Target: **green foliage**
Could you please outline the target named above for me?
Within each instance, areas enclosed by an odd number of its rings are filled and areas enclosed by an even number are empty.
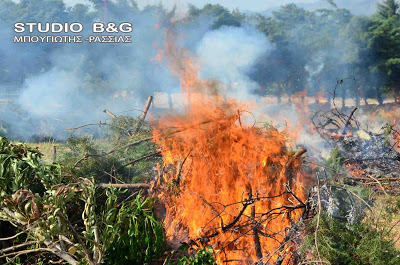
[[[174,263],[174,264],[181,265],[212,265],[216,264],[216,260],[213,255],[213,249],[209,247],[204,248],[193,251],[193,253],[189,254],[188,255],[189,246],[187,245],[183,245],[178,249],[178,254],[179,252],[180,256]],[[174,250],[169,257],[168,257],[164,263],[165,264],[171,264],[171,259],[173,254],[175,254]]]
[[[75,137],[73,135],[69,135],[67,141],[67,145],[71,150],[71,151],[75,153],[86,154],[92,154],[92,155],[96,154],[96,151],[93,140],[91,136],[87,136]]]
[[[344,159],[341,156],[338,147],[335,147],[332,151],[330,156],[327,160],[326,162],[327,166],[328,166],[338,171],[342,168],[342,164]]]
[[[338,7],[334,1],[328,1],[330,8],[314,10],[308,10],[293,4],[284,5],[270,15],[255,14],[248,15],[237,9],[230,10],[220,4],[207,4],[200,8],[189,5],[188,15],[184,19],[176,21],[177,25],[184,25],[188,20],[202,23],[204,16],[213,23],[209,30],[215,30],[225,26],[239,27],[246,22],[253,24],[268,37],[274,47],[274,52],[259,59],[256,70],[252,71],[251,78],[259,84],[263,93],[267,92],[279,96],[284,93],[291,95],[307,88],[308,95],[329,88],[336,82],[336,78],[350,75],[357,79],[356,90],[354,84],[343,86],[341,93],[343,97],[355,97],[359,101],[360,97],[375,97],[382,101],[382,92],[398,95],[400,90],[399,37],[400,28],[399,7],[398,1],[386,0],[377,5],[377,12],[372,16],[355,16],[348,10]],[[20,1],[3,0],[0,4],[0,20],[6,24],[3,35],[12,36],[12,24],[18,21],[30,20],[52,22],[78,21],[89,26],[97,18],[104,16],[104,2],[100,0],[90,0],[91,8],[81,3],[69,8],[62,0]],[[74,69],[79,75],[81,79],[80,91],[88,97],[95,97],[99,94],[110,96],[115,90],[112,77],[124,75],[125,67],[119,67],[130,60],[126,47],[121,46],[110,49],[96,46],[96,53],[91,53],[86,50],[81,51],[84,55]],[[27,77],[52,68],[53,61],[37,56],[37,52],[47,54],[64,45],[37,45],[37,49],[25,49],[22,53],[21,66],[13,62],[11,55],[5,54],[5,59],[0,60],[1,69],[0,82],[14,81],[18,78],[21,82]],[[168,20],[169,13],[161,4],[145,6],[141,11],[135,1],[120,0],[107,2],[107,14],[113,22],[129,21],[136,16],[148,15]],[[106,71],[98,67],[102,64],[102,59],[111,56],[116,61]],[[128,85],[120,90],[130,90]],[[134,68],[135,72],[142,69]]]
[[[145,121],[139,121],[139,119],[126,116],[119,116],[113,120],[110,129],[111,147],[129,145],[129,143],[141,140],[141,139],[151,137],[151,131]],[[133,166],[129,168],[129,172],[125,173],[128,177],[124,177],[125,181],[132,182],[141,182],[151,180],[155,175],[155,170],[154,165],[161,161],[158,155],[147,159],[136,162]],[[146,155],[156,152],[157,147],[152,141],[147,141],[130,148],[126,148],[118,149],[112,156],[117,160],[128,162],[133,161]],[[141,129],[137,134],[133,135],[135,130],[139,124]]]
[[[397,238],[397,234],[399,233],[399,229],[397,225],[400,220],[400,197],[391,195],[385,195],[387,196],[377,198],[374,203],[373,210],[373,214],[371,214],[365,218],[365,221],[373,221],[375,229],[379,230],[384,237],[389,239],[392,238]]]
[[[395,196],[389,196],[385,198],[383,205],[384,209],[383,213],[385,213],[389,215],[389,224],[392,220],[393,215],[396,215],[400,213],[400,198]]]
[[[99,144],[94,141],[90,136],[73,137],[71,134],[68,138],[66,146],[68,148],[62,152],[59,152],[58,161],[63,167],[67,171],[77,177],[87,178],[94,177],[96,182],[110,182],[110,174],[122,179],[127,180],[125,176],[129,175],[126,168],[122,167],[122,164],[120,160],[114,156],[103,156]]]
[[[383,130],[385,140],[384,143],[385,145],[390,146],[390,139],[391,139],[390,137],[392,133],[393,129],[393,125],[391,124],[387,124],[384,128],[384,132]]]
[[[145,122],[142,122],[141,130],[137,135],[131,136],[132,132],[132,128],[137,128],[138,119],[127,116],[118,116],[112,120],[111,124],[108,128],[106,139],[94,140],[89,136],[79,136],[69,135],[67,142],[66,147],[63,151],[59,153],[57,161],[68,171],[77,177],[94,177],[96,182],[106,182],[115,181],[114,176],[119,180],[129,183],[134,182],[142,182],[152,179],[156,173],[154,166],[160,159],[158,156],[150,157],[146,159],[135,162],[130,166],[125,166],[130,162],[149,154],[156,152],[156,145],[148,140],[130,147],[130,143],[146,138],[150,137],[151,133]]]
[[[368,45],[375,53],[375,60],[372,67],[375,71],[379,71],[384,74],[385,85],[388,86],[387,92],[394,92],[397,97],[400,92],[400,68],[399,64],[400,52],[398,48],[400,45],[400,14],[398,13],[399,5],[395,0],[385,0],[382,4],[378,4],[378,11],[373,20],[373,23],[368,32]]]
[[[123,204],[115,218],[113,227],[109,229],[108,234],[115,235],[115,239],[110,239],[111,243],[107,249],[108,255],[105,260],[105,264],[142,264],[149,263],[156,258],[163,254],[164,240],[164,233],[162,225],[155,218],[152,207],[154,202],[152,198],[145,198],[138,196],[135,201]]]
[[[231,12],[224,7],[218,4],[207,4],[201,9],[200,9],[192,5],[189,6],[189,11],[188,15],[189,19],[195,19],[201,16],[209,16],[216,19],[213,24],[213,29],[217,29],[223,26],[233,26],[237,27],[241,26],[241,24],[245,17],[241,12],[237,9]]]
[[[164,232],[161,224],[156,218],[153,212],[154,200],[150,197],[146,198],[139,194],[134,201],[126,200],[127,196],[120,191],[110,186],[105,191],[97,188],[93,179],[73,176],[63,177],[59,164],[45,165],[40,161],[41,154],[36,150],[21,144],[11,143],[4,136],[0,140],[0,190],[1,194],[0,207],[0,218],[13,224],[23,231],[27,241],[37,241],[36,247],[42,245],[52,250],[57,243],[62,239],[73,259],[77,258],[81,264],[87,264],[90,258],[97,263],[104,262],[108,264],[143,264],[163,255],[164,237]],[[74,140],[72,146],[79,149],[87,144],[87,139]],[[53,250],[51,255],[46,253],[41,257],[52,259],[58,252]],[[50,244],[45,242],[54,242]]]
[[[378,8],[377,13],[380,18],[385,19],[390,17],[396,15],[399,8],[399,4],[395,1],[397,0],[385,0],[381,2],[383,3],[378,3],[377,8]]]
[[[128,116],[119,116],[111,121],[113,122],[112,123],[110,127],[110,131],[112,132],[112,141],[115,143],[125,138],[125,139],[129,139],[130,135],[132,132],[132,128],[137,125],[138,121],[138,120],[132,117]]]
[[[30,148],[23,144],[14,144],[4,137],[0,137],[0,186],[1,198],[6,194],[13,193],[20,189],[30,188],[35,191],[40,191],[53,185],[62,180],[62,178],[55,177],[61,173],[59,165],[42,165],[40,162],[42,155],[37,149]]]
[[[177,264],[180,265],[211,265],[216,264],[216,260],[213,256],[213,251],[210,247],[206,249],[202,249],[198,250],[195,256],[184,256],[179,259],[178,258]]]
[[[385,239],[378,231],[373,229],[367,224],[347,224],[336,220],[324,213],[321,217],[321,222],[317,233],[318,243],[318,248],[321,258],[333,265],[365,265],[370,264],[383,265],[400,264],[400,252],[394,246],[393,242]],[[311,251],[316,258],[315,237],[314,233],[316,225],[317,218],[314,218],[310,228],[310,235],[307,236],[302,247],[304,256]]]

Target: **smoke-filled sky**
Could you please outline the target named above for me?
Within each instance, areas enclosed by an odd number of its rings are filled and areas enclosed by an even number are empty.
[[[246,0],[248,1],[240,0],[161,0],[136,0],[140,7],[144,7],[148,4],[157,4],[161,2],[167,7],[171,8],[176,4],[179,9],[184,10],[188,4],[192,4],[196,6],[201,7],[208,3],[215,4],[220,4],[230,9],[238,8],[243,11],[261,12],[276,8],[284,4],[293,3],[313,9],[329,6],[326,0]],[[346,8],[350,10],[355,14],[364,14],[369,15],[374,12],[377,3],[382,1],[380,0],[336,0],[335,3],[340,7]],[[66,4],[72,5],[79,3],[88,3],[84,0],[65,0]]]
[[[10,114],[4,115],[10,133],[15,131],[18,138],[26,138],[33,135],[46,133],[60,138],[66,135],[65,127],[73,127],[107,118],[102,110],[106,108],[116,113],[140,107],[148,96],[160,91],[172,93],[179,91],[179,80],[170,73],[165,57],[159,62],[153,59],[163,50],[165,29],[170,27],[167,12],[148,9],[135,13],[123,10],[110,8],[108,14],[110,18],[133,23],[133,44],[71,44],[58,46],[51,44],[33,44],[17,45],[11,42],[13,33],[11,25],[0,23],[0,57],[8,67],[6,74],[8,81],[21,81],[18,99],[14,100],[18,107],[18,112],[6,109]],[[274,43],[269,40],[264,32],[258,30],[254,24],[243,23],[240,27],[224,26],[217,29],[212,27],[217,18],[206,14],[184,23],[177,23],[174,27],[178,37],[175,41],[193,54],[201,69],[200,73],[201,77],[223,82],[223,88],[238,99],[247,99],[254,95],[253,91],[270,85],[264,82],[265,76],[273,83],[275,79],[290,80],[292,89],[302,91],[307,83],[310,93],[326,83],[334,85],[336,76],[349,76],[347,69],[341,64],[343,55],[357,50],[356,44],[351,42],[346,44],[338,40],[338,34],[334,24],[327,23],[324,38],[328,41],[315,51],[300,50],[298,44],[310,40],[309,44],[303,43],[303,48],[313,45],[313,40],[317,40],[321,37],[308,27],[308,22],[293,25],[288,31],[292,41],[284,50],[278,50]],[[189,2],[200,7],[207,3],[220,4],[230,9],[238,7],[242,11],[257,12],[268,11],[288,2],[295,2],[302,7],[314,9],[328,6],[327,1],[284,0],[280,1],[264,0],[222,0],[218,1],[202,0],[165,0],[161,2],[169,9],[176,2],[182,12]],[[376,8],[376,0],[350,0],[346,5],[344,0],[336,0],[337,6],[351,9],[355,13],[368,13]],[[341,70],[336,72],[329,71],[329,78],[321,77],[318,86],[312,82],[325,66],[331,64],[331,68]],[[160,0],[137,0],[140,7],[150,4],[157,4]],[[36,124],[46,122],[43,129],[28,124],[19,117]],[[89,3],[84,0],[63,0],[70,5],[81,3]],[[298,61],[305,66],[299,68]],[[41,4],[41,0],[31,1]],[[129,97],[124,97],[123,93],[128,93]],[[305,77],[308,81],[302,82]]]

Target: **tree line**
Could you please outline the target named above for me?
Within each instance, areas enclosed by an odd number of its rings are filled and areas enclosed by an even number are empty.
[[[248,75],[260,86],[254,93],[262,95],[273,95],[280,98],[283,93],[291,96],[301,92],[311,96],[322,95],[329,98],[333,96],[332,91],[338,81],[342,84],[336,93],[343,98],[355,98],[357,103],[368,98],[376,98],[380,104],[387,96],[399,100],[400,92],[400,14],[399,3],[394,0],[385,0],[378,5],[375,13],[370,16],[353,14],[347,9],[337,7],[333,1],[329,1],[330,8],[307,10],[294,4],[282,5],[280,9],[269,13],[244,13],[237,9],[230,10],[218,4],[207,4],[201,8],[190,5],[184,18],[175,23],[182,24],[193,21],[202,22],[201,18],[209,16],[214,20],[208,31],[217,30],[223,27],[241,27],[245,25],[253,25],[267,37],[273,47],[272,51],[258,59],[256,64]],[[12,82],[23,83],[25,79],[51,69],[54,63],[46,54],[59,51],[64,45],[45,44],[31,45],[20,45],[24,48],[12,49],[9,37],[12,33],[13,23],[20,21],[55,22],[79,22],[88,24],[94,21],[110,20],[117,22],[149,14],[158,18],[162,21],[169,18],[171,11],[167,10],[161,5],[149,5],[140,10],[135,0],[108,1],[106,6],[102,0],[90,0],[92,6],[77,4],[72,7],[66,6],[62,0],[22,0],[18,2],[6,0],[0,3],[0,41],[2,48],[0,48],[0,84],[6,84]],[[130,59],[125,46],[113,46],[112,52],[104,46],[94,49],[87,47],[78,49],[86,49],[86,55],[79,69],[85,77],[84,90],[97,93],[99,89],[113,91],[118,88],[111,87],[107,79],[111,75],[96,67],[100,59],[98,54],[115,53],[115,60],[124,63]],[[108,70],[118,76],[118,68]]]

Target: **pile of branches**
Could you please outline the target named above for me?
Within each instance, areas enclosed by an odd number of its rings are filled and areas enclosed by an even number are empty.
[[[187,238],[186,242],[179,242],[193,250],[206,248],[210,247],[219,253],[223,253],[222,263],[227,264],[272,264],[276,265],[287,264],[300,264],[303,258],[301,246],[305,234],[304,230],[305,226],[316,214],[316,190],[312,190],[304,200],[300,199],[289,183],[290,181],[294,185],[302,185],[295,181],[293,177],[295,173],[294,167],[295,161],[303,160],[302,156],[307,150],[301,149],[290,156],[285,166],[285,173],[290,180],[285,185],[285,191],[275,195],[267,196],[258,193],[253,190],[249,184],[243,193],[242,200],[226,204],[216,201],[208,201],[200,194],[193,194],[193,196],[199,196],[203,202],[204,206],[210,208],[213,214],[209,221],[201,230],[200,235],[196,238]],[[246,254],[255,253],[256,261],[249,256],[233,259],[230,257],[231,251],[237,251],[237,242],[244,238],[250,242],[254,249],[249,248],[245,250]],[[289,225],[278,231],[273,231],[268,229],[269,225],[281,222],[284,219],[289,220]],[[256,210],[256,204],[262,202],[268,202],[273,206],[269,209],[264,209],[264,211]],[[276,249],[267,249],[265,244],[266,240],[276,243]],[[235,214],[229,223],[224,222],[227,216],[231,216],[233,212]],[[158,182],[153,191],[162,190]],[[226,236],[227,239],[222,241],[213,239]],[[277,201],[288,202],[284,204],[276,203]],[[180,183],[175,181],[178,189]],[[170,260],[174,260],[173,256]]]
[[[301,245],[304,234],[304,223],[312,218],[314,214],[311,197],[305,201],[300,200],[288,187],[286,192],[273,196],[265,196],[253,195],[250,189],[248,194],[249,198],[229,205],[220,205],[224,209],[221,211],[217,211],[212,203],[205,201],[203,202],[216,211],[214,217],[221,219],[220,226],[212,227],[206,227],[203,231],[203,236],[189,242],[197,246],[207,246],[212,238],[217,237],[223,233],[233,235],[231,239],[219,245],[217,249],[223,252],[225,256],[224,263],[229,264],[272,264],[276,265],[287,264],[298,264],[301,259]],[[254,245],[254,250],[249,249],[246,251],[256,253],[257,260],[229,259],[228,252],[239,238],[250,236]],[[280,197],[291,197],[293,200],[293,204],[278,206],[263,212],[256,212],[255,205],[257,201],[278,199]],[[279,231],[268,231],[265,227],[272,223],[281,221],[279,220],[286,217],[291,220],[291,225]],[[224,225],[222,217],[239,205],[241,206],[241,212],[229,223]],[[274,250],[267,252],[263,251],[262,238],[266,238],[278,242],[278,246]],[[298,219],[294,218],[294,212],[301,211],[301,217]],[[245,214],[246,209],[250,209],[250,215]]]
[[[357,106],[348,115],[335,108],[326,112],[318,112],[313,116],[312,121],[317,131],[323,139],[325,139],[329,145],[337,149],[337,158],[342,166],[348,169],[351,174],[345,176],[353,181],[363,182],[363,184],[385,193],[400,193],[400,154],[398,150],[400,133],[390,123],[382,127],[379,133],[373,132],[367,129],[362,128],[361,123],[356,117]]]
[[[138,192],[128,195],[110,184],[102,186],[96,185],[93,178],[79,178],[69,175],[64,175],[59,164],[46,165],[41,162],[42,155],[37,149],[31,148],[23,144],[13,144],[4,137],[0,137],[0,225],[1,229],[0,248],[0,263],[5,264],[13,264],[22,261],[26,264],[38,264],[42,262],[47,264],[51,262],[63,264],[142,264],[160,256],[162,251],[164,236],[161,224],[156,220],[152,210],[154,202],[151,198],[146,198]],[[117,251],[127,251],[123,255]],[[7,230],[2,228],[9,226]]]

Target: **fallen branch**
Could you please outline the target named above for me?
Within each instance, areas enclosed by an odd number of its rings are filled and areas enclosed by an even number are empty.
[[[161,150],[159,150],[155,152],[144,156],[129,162],[122,165],[121,167],[123,167],[134,164],[138,162],[154,156],[161,154]]]
[[[293,163],[293,162],[305,153],[307,152],[307,150],[303,148],[302,148],[298,150],[287,163],[286,166],[286,168],[289,168]]]
[[[69,128],[65,128],[65,130],[76,130],[84,127],[93,126],[97,126],[101,127],[103,125],[110,125],[106,123],[98,122],[100,123],[92,123],[84,125],[78,126],[79,127]]]
[[[113,119],[114,119],[118,117],[110,111],[106,109],[104,109],[103,112],[105,113]]]
[[[150,137],[146,138],[130,143],[123,146],[117,147],[104,154],[105,155],[109,155],[117,151],[117,150],[126,148],[138,145],[144,142],[150,141],[153,140],[153,137]]]
[[[145,119],[152,102],[153,98],[152,96],[149,96],[146,103],[144,110],[138,122],[133,135],[136,135],[139,131],[140,130],[143,123]]]
[[[12,236],[4,238],[0,238],[0,241],[5,241],[9,240],[14,239],[20,235],[26,233],[26,231],[22,231]]]
[[[347,129],[350,124],[351,119],[353,116],[355,112],[359,107],[357,105],[352,111],[349,116],[345,124],[344,128],[342,132],[342,136],[343,135],[346,133]]]
[[[0,259],[11,256],[17,256],[25,254],[27,254],[35,252],[52,252],[51,249],[47,248],[38,248],[36,249],[30,249],[16,252],[5,254],[1,256],[0,255]]]
[[[15,213],[7,208],[2,208],[1,210],[5,213],[11,218],[12,218],[12,222],[20,225],[23,226],[33,234],[35,234],[39,240],[43,242],[47,247],[48,248],[39,248],[34,250],[39,251],[48,251],[56,255],[70,264],[74,265],[78,264],[78,262],[73,256],[66,252],[61,249],[61,246],[47,239],[46,240],[44,236],[42,236],[39,229],[28,223],[20,220],[16,217]],[[24,253],[17,253],[18,255],[22,254],[26,254]]]
[[[89,158],[90,157],[103,157],[100,155],[95,155],[85,154],[85,155],[74,163],[73,168],[74,168],[83,161]]]
[[[81,246],[85,255],[88,260],[89,264],[94,265],[98,264],[97,263],[93,261],[93,259],[89,251],[85,246],[85,245],[75,229],[72,225],[67,218],[66,218],[61,214],[57,215],[60,216],[63,220],[67,224],[70,229],[72,234],[75,239]]]
[[[135,190],[140,189],[146,189],[146,190],[150,189],[150,185],[145,183],[126,184],[122,184],[106,183],[98,183],[100,184],[96,184],[96,188],[97,187],[105,189],[111,186],[116,188],[127,189],[131,189]]]
[[[252,191],[250,186],[249,188],[249,202],[243,203],[243,206],[241,210],[237,216],[233,219],[233,221],[225,226],[222,225],[222,231],[226,232],[228,230],[234,226],[240,219],[243,214],[248,206],[254,202],[254,200],[252,200]],[[221,220],[223,220],[222,218]]]
[[[282,251],[285,246],[292,238],[299,229],[300,227],[301,222],[302,224],[303,219],[301,216],[300,218],[295,224],[291,226],[289,232],[285,237],[278,247],[276,248],[274,252],[270,253],[269,257],[268,255],[268,260],[266,260],[266,264],[268,264],[269,261],[274,255],[277,251]],[[283,262],[285,258],[285,256],[283,256],[280,254],[279,254],[275,263],[275,265],[281,265]]]
[[[380,186],[382,190],[385,194],[386,195],[387,195],[387,191],[386,193],[385,189],[381,183],[378,179],[369,174],[367,174],[368,177],[372,179]]]
[[[147,138],[141,139],[137,141],[127,144],[123,146],[117,147],[104,154],[104,155],[108,155],[113,153],[120,149],[126,148],[138,145],[145,142],[150,141],[154,139],[154,137],[149,137]],[[164,133],[164,138],[167,138],[171,136],[172,135],[188,130],[200,125],[203,125],[211,122],[213,121],[208,120],[203,122],[202,122],[189,127],[177,130],[172,132],[168,132]]]
[[[176,182],[178,186],[180,183],[181,175],[183,167],[187,159],[190,155],[193,149],[192,149],[184,159],[180,165],[176,179]]]
[[[259,225],[255,219],[255,205],[252,205],[251,211],[251,215],[252,221],[254,225],[253,230],[253,236],[255,247],[256,254],[257,258],[257,263],[255,264],[262,264],[262,260],[263,258],[260,240],[258,233],[258,227]]]
[[[0,250],[0,254],[2,254],[6,252],[12,251],[23,247],[38,243],[38,241],[29,241],[31,242],[27,242],[17,245],[16,245],[6,248]]]
[[[303,148],[301,148],[289,159],[285,166],[285,172],[284,174],[289,177],[290,182],[292,179],[293,171],[292,167],[293,163],[305,153],[307,152],[307,150]]]

